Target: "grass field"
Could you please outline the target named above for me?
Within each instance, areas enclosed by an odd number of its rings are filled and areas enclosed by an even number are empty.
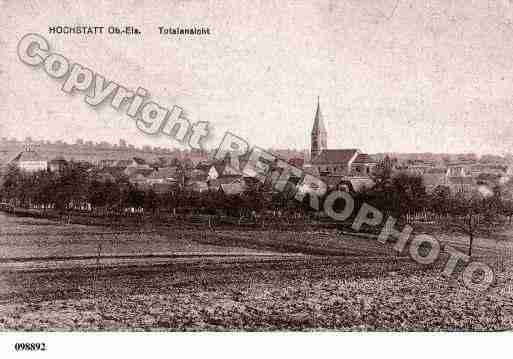
[[[286,232],[225,230],[205,233],[201,231],[168,227],[134,230],[59,224],[48,220],[1,217],[0,259],[95,254],[100,240],[103,253],[114,254],[132,253],[136,254],[169,252],[223,254],[228,256],[195,257],[185,260],[170,258],[157,261],[147,260],[84,266],[74,263],[51,269],[45,269],[44,262],[35,270],[28,261],[15,268],[0,264],[0,328],[5,330],[333,330],[505,330],[513,327],[513,285],[508,242],[497,246],[495,242],[479,239],[476,243],[476,256],[492,264],[497,271],[497,280],[488,291],[481,293],[469,291],[457,277],[447,278],[440,275],[444,259],[428,267],[418,264],[371,239],[337,234],[333,232]],[[441,240],[465,248],[465,238],[449,237]]]

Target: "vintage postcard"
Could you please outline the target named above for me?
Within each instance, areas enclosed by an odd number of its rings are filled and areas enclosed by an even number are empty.
[[[355,0],[297,1],[100,1],[0,0],[0,335],[39,333],[126,333],[128,342],[144,335],[138,332],[246,332],[287,333],[320,332],[369,335],[373,332],[509,332],[513,326],[513,120],[513,2],[504,0],[474,1]],[[13,356],[21,352],[49,352],[58,344],[18,337],[3,342]]]

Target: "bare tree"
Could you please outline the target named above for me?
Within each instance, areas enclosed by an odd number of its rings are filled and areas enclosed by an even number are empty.
[[[438,208],[443,208],[444,215],[440,216],[440,221],[443,227],[447,229],[456,231],[467,235],[469,240],[468,255],[472,256],[473,245],[476,235],[481,234],[489,234],[496,229],[496,222],[500,218],[501,206],[501,198],[488,189],[480,188],[478,190],[470,191],[461,191],[454,194],[445,199],[445,203],[438,203]]]

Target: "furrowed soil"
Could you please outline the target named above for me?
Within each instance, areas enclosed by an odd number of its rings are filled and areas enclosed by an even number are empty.
[[[295,232],[226,230],[209,232],[169,228],[155,228],[138,232],[77,225],[65,226],[48,220],[15,218],[2,215],[0,232],[0,330],[155,330],[159,331],[252,330],[511,330],[513,323],[513,286],[509,242],[496,243],[492,241],[476,240],[475,259],[489,263],[495,271],[496,279],[490,288],[481,292],[468,289],[458,275],[464,267],[458,266],[456,275],[446,277],[441,273],[448,258],[445,254],[433,265],[423,266],[414,262],[405,254],[399,255],[392,250],[390,245],[382,245],[375,240],[329,232]],[[185,260],[170,259],[156,262],[151,259],[135,263],[115,262],[83,265],[67,260],[58,268],[45,268],[45,257],[57,256],[90,255],[97,253],[99,240],[103,251],[109,255],[170,252],[184,254],[194,252],[195,256]],[[465,238],[439,238],[458,248],[465,249]],[[22,257],[27,261],[14,269],[6,261]],[[33,268],[30,259],[38,257],[39,267]],[[202,257],[200,253],[210,253],[210,258]]]

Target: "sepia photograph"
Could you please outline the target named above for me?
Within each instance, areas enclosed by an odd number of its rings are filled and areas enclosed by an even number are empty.
[[[253,1],[165,0],[150,1],[0,0],[0,349],[13,358],[30,351],[51,357],[118,355],[126,357],[163,354],[172,346],[174,355],[213,356],[215,351],[232,350],[256,357],[334,355],[325,348],[356,346],[351,355],[374,349],[372,356],[383,356],[382,346],[400,348],[407,341],[426,355],[463,339],[482,349],[481,340],[509,340],[513,324],[513,6],[512,0],[319,0]]]

